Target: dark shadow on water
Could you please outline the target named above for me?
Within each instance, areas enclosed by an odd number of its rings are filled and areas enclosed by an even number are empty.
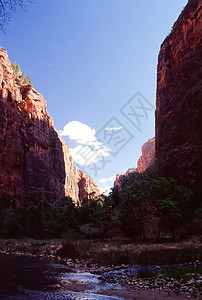
[[[9,295],[18,294],[20,289],[33,290],[46,290],[48,286],[52,286],[58,284],[57,273],[52,269],[49,266],[46,261],[41,261],[28,258],[11,256],[0,256],[0,293]]]
[[[26,299],[35,300],[45,299],[49,300],[56,299],[87,299],[91,300],[118,299],[124,299],[119,297],[96,294],[101,289],[108,289],[113,287],[109,284],[103,284],[99,281],[98,276],[90,273],[79,270],[73,270],[63,265],[54,264],[49,261],[36,258],[0,255],[0,300],[22,300]]]

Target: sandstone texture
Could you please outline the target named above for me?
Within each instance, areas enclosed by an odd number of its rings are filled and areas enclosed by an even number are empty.
[[[99,189],[92,178],[91,177],[86,175],[85,173],[80,170],[78,170],[77,179],[79,190],[79,197],[80,199],[85,198],[89,196],[92,198],[97,197],[100,195],[100,191]]]
[[[117,173],[119,174],[116,174],[116,177],[114,183],[114,187],[120,187],[121,186],[121,182],[120,184],[121,180],[120,177],[121,179],[123,175],[121,173]]]
[[[8,58],[6,51],[0,47],[0,197],[8,196],[16,201],[18,205],[25,205],[31,200],[38,202],[42,200],[47,204],[53,204],[57,203],[58,199],[64,196],[70,196],[75,203],[79,202],[79,187],[83,188],[81,183],[78,184],[78,170],[73,166],[72,159],[68,147],[58,133],[54,126],[53,121],[47,111],[46,102],[41,94],[37,93],[32,85],[22,85],[23,80],[23,76],[20,76],[16,79],[14,75],[14,67]],[[85,175],[88,187],[86,190],[92,192],[94,187],[97,194],[99,191],[93,180]]]
[[[137,163],[137,171],[140,173],[144,172],[145,170],[155,164],[155,138],[151,138],[153,139],[150,139],[143,145],[141,149],[142,153],[142,155],[139,159]]]
[[[164,41],[161,47],[158,60],[157,77],[156,125],[155,133],[156,137],[156,163],[159,167],[160,175],[177,178],[179,182],[194,191],[199,195],[201,193],[202,181],[202,88],[202,45],[201,41],[202,31],[201,17],[202,13],[202,2],[199,0],[189,0],[187,5],[175,23],[171,33]]]
[[[129,168],[124,174],[118,173],[116,176],[114,183],[114,187],[120,187],[121,183],[121,181],[131,173],[132,173],[136,172],[141,173],[145,171],[150,167],[155,164],[155,138],[151,138],[153,139],[149,139],[141,148],[142,154],[137,163],[137,168]]]

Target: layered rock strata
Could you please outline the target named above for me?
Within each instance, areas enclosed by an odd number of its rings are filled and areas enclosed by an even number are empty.
[[[172,31],[162,44],[158,59],[157,78],[156,122],[156,127],[155,131],[156,139],[156,163],[159,168],[159,173],[161,176],[174,177],[178,179],[180,183],[195,191],[198,195],[201,193],[202,181],[202,82],[202,45],[201,41],[202,33],[202,26],[201,22],[202,10],[202,2],[199,0],[189,0],[187,5],[174,25]]]
[[[144,171],[150,167],[155,164],[155,138],[151,138],[153,139],[149,139],[141,148],[142,154],[137,163],[137,171],[140,173],[144,172]]]
[[[155,138],[151,138],[153,139],[149,139],[141,148],[142,154],[137,163],[137,168],[129,168],[124,174],[118,173],[116,176],[114,183],[114,187],[120,187],[121,183],[122,180],[130,174],[136,172],[141,173],[145,171],[153,165],[155,164]]]
[[[80,170],[78,170],[77,180],[79,189],[79,197],[80,199],[89,197],[94,198],[99,196],[100,195],[100,191],[99,189],[92,178],[91,177],[86,175],[85,173]]]
[[[16,74],[20,76],[14,76],[14,67],[8,58],[6,51],[0,47],[0,197],[8,197],[15,199],[18,205],[25,205],[31,200],[38,202],[42,200],[48,205],[54,205],[62,196],[70,196],[75,203],[79,202],[79,187],[82,188],[82,184],[78,182],[78,175],[79,171],[73,166],[72,158],[69,152],[69,148],[60,136],[54,126],[52,118],[48,115],[46,102],[41,94],[36,91],[32,85],[23,85],[23,78],[22,74]],[[89,178],[88,181],[89,191],[92,192],[95,186],[96,193],[99,193],[98,189],[94,182]]]

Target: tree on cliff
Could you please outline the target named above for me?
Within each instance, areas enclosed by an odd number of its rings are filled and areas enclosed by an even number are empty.
[[[5,28],[8,24],[13,13],[17,11],[15,10],[19,7],[20,7],[25,10],[25,2],[33,2],[33,0],[0,0],[0,30],[4,32],[4,34],[6,30]]]

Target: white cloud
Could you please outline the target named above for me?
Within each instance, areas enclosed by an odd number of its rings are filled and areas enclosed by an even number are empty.
[[[121,130],[123,127],[122,126],[118,127],[112,127],[114,126],[105,128],[106,131],[114,131]]]
[[[107,182],[114,181],[116,177],[116,176],[112,176],[108,178],[102,178],[98,181],[101,183],[105,183]]]
[[[103,188],[98,188],[100,189],[100,193],[105,195],[108,196],[111,190],[111,187],[107,186]]]
[[[92,147],[85,145],[79,145],[74,148],[70,148],[70,153],[72,156],[74,162],[80,165],[89,165],[97,163],[102,157],[104,157],[109,156],[109,152],[105,151],[105,150],[100,148],[95,150],[92,149]]]
[[[110,148],[105,146],[102,142],[98,141],[95,129],[92,128],[87,125],[77,121],[73,121],[66,124],[63,129],[59,131],[59,133],[62,137],[67,136],[72,140],[76,141],[79,144],[74,148],[70,148],[70,153],[72,156],[74,162],[81,165],[89,165],[97,163],[102,157],[104,157],[109,156]]]
[[[87,125],[77,121],[73,121],[68,123],[64,126],[63,130],[60,130],[59,133],[62,136],[68,136],[70,139],[75,141],[80,144],[86,145],[90,145],[93,143],[95,143],[97,145],[99,143],[95,135],[96,133],[95,129],[91,128]]]

